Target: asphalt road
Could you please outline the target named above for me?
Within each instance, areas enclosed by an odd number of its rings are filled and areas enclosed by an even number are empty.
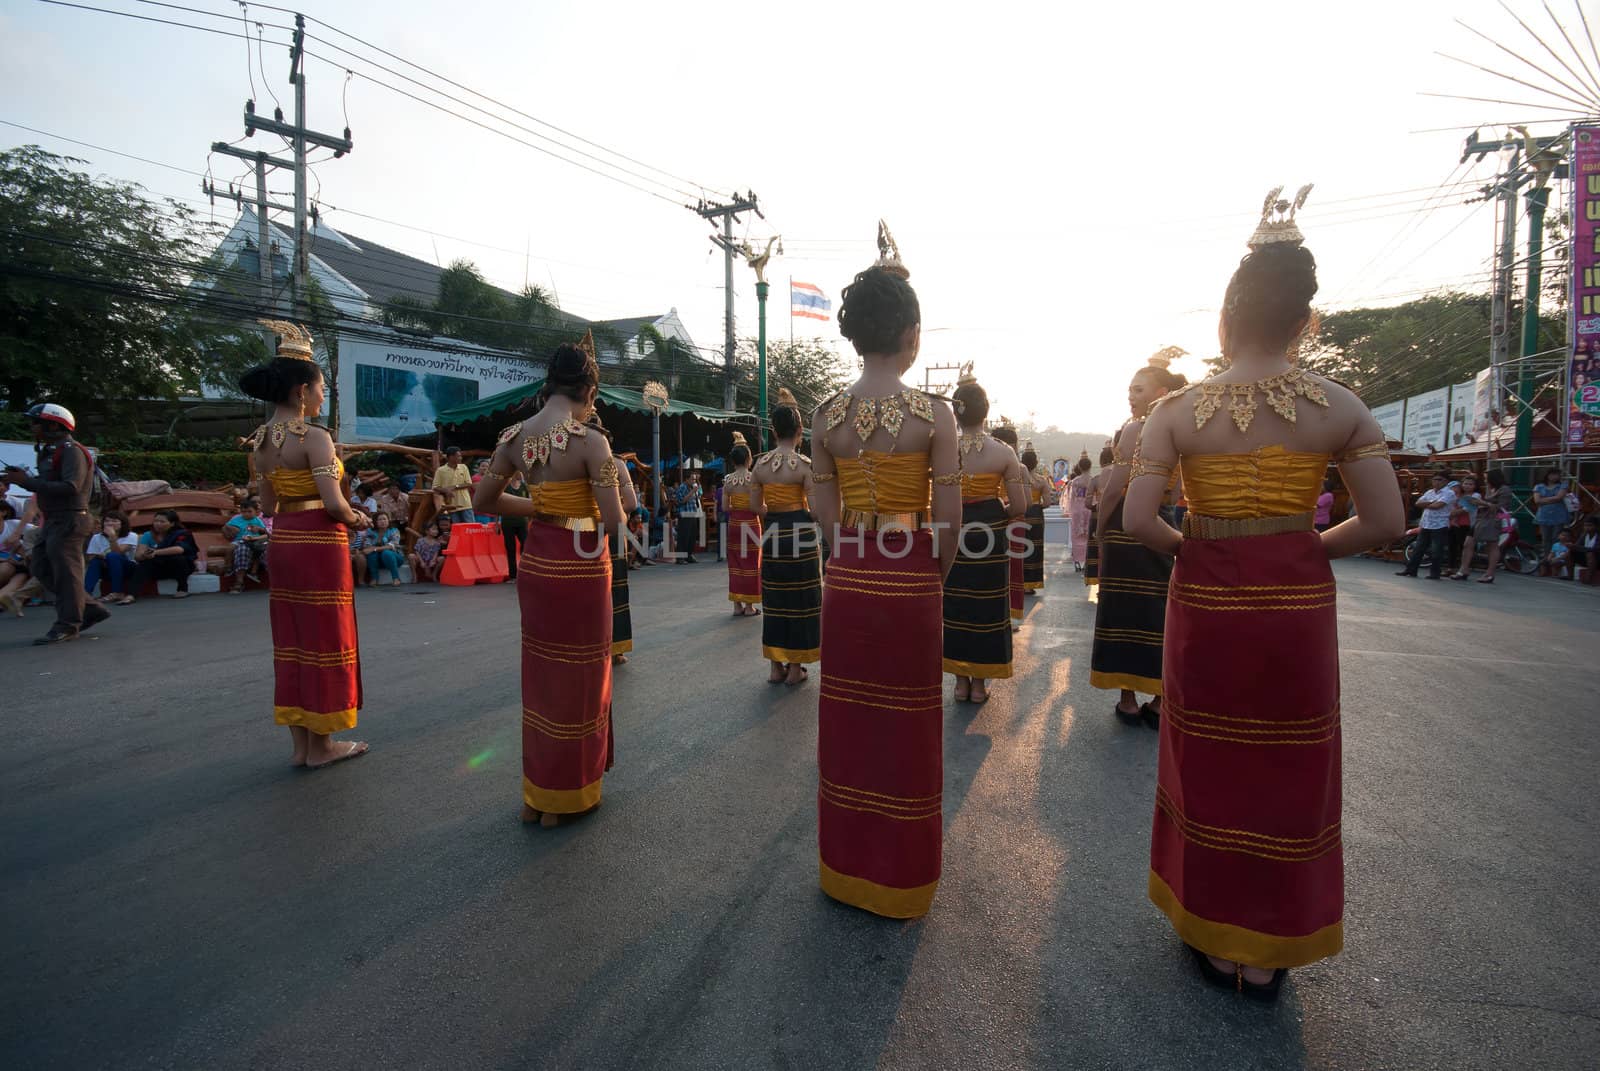
[[[555,831],[520,826],[515,601],[510,587],[359,593],[367,704],[358,734],[374,747],[361,761],[312,773],[288,768],[288,733],[272,726],[267,598],[211,596],[130,606],[76,645],[33,651],[48,614],[0,621],[3,690],[0,1065],[9,1068],[1083,1068],[1593,1068],[1600,1048],[1594,893],[1600,882],[1593,822],[1600,714],[1600,590],[1510,576],[1493,586],[1400,579],[1379,562],[1339,564],[1345,741],[1346,952],[1291,976],[1280,1004],[1267,1009],[1203,987],[1170,929],[1144,896],[1157,734],[1121,726],[1086,678],[1093,605],[1055,546],[1047,586],[1018,637],[1018,675],[983,708],[947,707],[944,875],[931,915],[897,923],[836,905],[816,889],[815,786],[816,679],[796,691],[765,685],[757,621],[731,618],[721,566],[663,567],[632,575],[637,653],[616,679],[617,762],[596,815]]]

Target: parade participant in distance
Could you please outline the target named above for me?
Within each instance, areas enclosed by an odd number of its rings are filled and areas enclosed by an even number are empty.
[[[763,654],[770,664],[769,682],[796,686],[807,680],[806,666],[820,660],[821,586],[821,539],[808,505],[812,481],[812,461],[799,451],[803,420],[793,394],[780,387],[770,416],[776,447],[756,460],[750,492],[751,507],[764,534],[760,561],[762,597],[764,601]]]
[[[1097,587],[1099,583],[1100,561],[1100,547],[1097,534],[1100,506],[1105,486],[1115,459],[1115,443],[1120,434],[1120,428],[1109,444],[1102,448],[1098,459],[1099,469],[1090,480],[1088,495],[1090,518],[1084,573],[1085,586]]]
[[[1014,631],[1020,631],[1020,624],[1024,616],[1025,589],[1024,584],[1025,562],[1030,546],[1027,540],[1027,528],[1024,522],[1011,522],[1007,528],[1008,586],[1009,612]],[[991,430],[991,437],[1012,451],[1013,456],[1019,456],[1019,439],[1014,428],[1003,423]]]
[[[1075,465],[1067,488],[1068,511],[1070,526],[1071,550],[1075,572],[1082,573],[1085,565],[1090,531],[1089,487],[1092,480],[1090,461],[1086,453]]]
[[[1044,583],[1044,551],[1045,533],[1044,504],[1052,486],[1048,476],[1039,471],[1039,459],[1030,442],[1020,455],[1020,461],[1028,487],[1029,496],[1026,512],[1028,552],[1023,564],[1023,588],[1026,593],[1035,594],[1042,590]]]
[[[591,338],[585,335],[584,347],[565,343],[552,353],[535,415],[502,431],[488,472],[477,486],[473,507],[489,515],[521,514],[529,519],[517,581],[522,627],[522,820],[554,827],[565,817],[588,813],[600,805],[604,773],[612,764],[614,749],[611,720],[613,607],[610,593],[612,565],[607,549],[607,532],[621,534],[624,524],[616,462],[606,438],[584,424],[593,411],[600,378]],[[523,473],[528,499],[503,494],[505,484],[517,470]]]
[[[1206,980],[1256,999],[1275,999],[1286,969],[1333,955],[1342,947],[1343,865],[1340,835],[1340,717],[1335,585],[1328,561],[1388,542],[1404,530],[1404,511],[1379,425],[1356,396],[1336,383],[1294,367],[1294,356],[1317,286],[1314,261],[1275,190],[1250,249],[1228,284],[1218,333],[1228,368],[1157,406],[1143,431],[1126,504],[1127,529],[1159,554],[1177,554],[1167,618],[1164,701],[1148,894],[1190,947]],[[1331,456],[1357,506],[1357,516],[1319,534],[1313,530],[1315,504]],[[1178,465],[1191,507],[1180,534],[1162,520],[1157,509]]]
[[[990,406],[986,393],[967,367],[954,390],[952,403],[958,426],[958,454],[962,477],[962,525],[956,558],[943,584],[943,671],[955,675],[954,699],[982,704],[988,700],[986,680],[1012,677],[1012,636],[1009,617],[1009,565],[1007,527],[1025,513],[1028,500],[1028,478],[1011,450],[983,430]]]
[[[1185,384],[1185,378],[1168,370],[1169,361],[1182,352],[1169,349],[1157,353],[1131,380],[1128,397],[1133,416],[1118,433],[1111,466],[1106,472],[1097,522],[1099,547],[1098,580],[1099,588],[1091,663],[1091,685],[1120,693],[1113,713],[1127,724],[1145,723],[1154,728],[1158,722],[1162,689],[1162,649],[1167,583],[1172,567],[1171,559],[1139,544],[1123,530],[1123,494],[1128,478],[1128,469],[1146,414],[1161,397]],[[1153,693],[1153,699],[1141,706],[1136,695],[1140,692]]]
[[[857,275],[843,291],[838,327],[863,359],[861,378],[818,408],[813,427],[815,511],[831,549],[822,608],[822,680],[819,707],[819,873],[822,890],[838,900],[887,917],[907,918],[927,913],[938,886],[942,844],[942,582],[954,559],[961,517],[955,417],[944,400],[906,386],[900,379],[915,362],[920,342],[920,305],[885,231],[879,232],[886,259]]]
[[[75,640],[80,632],[111,616],[101,605],[87,601],[84,587],[85,547],[94,527],[88,508],[95,464],[87,451],[71,437],[76,425],[72,413],[60,405],[41,403],[26,410],[37,445],[36,477],[17,466],[6,468],[7,481],[33,493],[42,519],[30,566],[32,577],[55,595],[56,621],[43,637],[35,640],[33,645],[48,645]]]
[[[627,655],[633,648],[627,554],[627,531],[608,532],[609,550],[612,566],[610,589],[612,612],[611,658],[613,666],[624,665],[628,660]],[[613,454],[618,470],[618,493],[626,518],[638,505],[637,494],[626,472],[625,463]],[[588,427],[603,437],[610,446],[611,438],[597,412],[592,412],[585,423]],[[512,482],[520,484],[520,477],[514,476]],[[525,532],[526,520],[522,519]]]
[[[332,734],[354,728],[363,701],[353,581],[348,561],[351,533],[368,527],[368,516],[352,508],[343,491],[344,470],[328,430],[308,422],[306,416],[322,412],[325,379],[312,354],[310,335],[293,322],[262,321],[280,335],[276,359],[247,371],[238,384],[244,393],[275,405],[271,419],[251,436],[255,470],[266,475],[259,488],[263,511],[272,514],[270,615],[275,671],[274,722],[289,727],[293,742],[292,765],[317,768],[365,754],[369,749],[365,742],[332,740]]]
[[[751,504],[753,476],[751,469],[752,454],[741,432],[735,431],[728,459],[730,469],[722,485],[723,507],[727,521],[724,538],[727,563],[729,600],[734,603],[733,616],[754,616],[760,613],[758,605],[762,599],[760,564],[761,556],[761,527]]]
[[[701,538],[703,531],[704,517],[701,481],[698,473],[692,473],[674,489],[673,499],[677,515],[676,538],[676,548],[682,556],[678,560],[680,564],[693,564],[698,562],[693,553]]]

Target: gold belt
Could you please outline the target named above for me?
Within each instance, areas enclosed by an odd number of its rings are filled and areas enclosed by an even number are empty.
[[[577,517],[560,514],[537,512],[532,515],[530,519],[538,522],[579,532],[591,532],[597,530],[598,524],[593,517],[585,516]]]
[[[1189,511],[1183,517],[1182,530],[1185,537],[1206,540],[1216,540],[1278,534],[1313,530],[1314,513],[1308,512],[1290,515],[1246,518],[1221,518],[1202,515]]]
[[[841,518],[841,526],[859,528],[865,530],[881,530],[892,527],[913,530],[926,526],[931,522],[931,511],[923,511],[896,513],[887,513],[850,509],[844,509]]]
[[[319,497],[279,500],[275,504],[274,515],[301,512],[316,509],[326,509],[325,504],[319,495]]]

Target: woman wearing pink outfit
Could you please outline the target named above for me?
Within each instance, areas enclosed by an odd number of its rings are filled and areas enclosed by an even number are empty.
[[[1067,486],[1068,511],[1071,525],[1071,551],[1075,572],[1082,572],[1086,557],[1090,533],[1091,515],[1088,497],[1091,479],[1089,459],[1085,456],[1075,465]]]

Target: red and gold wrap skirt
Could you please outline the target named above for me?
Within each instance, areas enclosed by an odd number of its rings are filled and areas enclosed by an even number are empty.
[[[1026,523],[1013,521],[1007,528],[1007,544],[1009,589],[1008,593],[1010,618],[1014,621],[1021,621],[1024,616],[1025,580],[1025,559],[1030,550]]]
[[[277,724],[300,727],[324,735],[354,728],[363,699],[349,547],[349,530],[319,508],[278,514],[273,518],[271,559],[272,579],[269,608],[274,650],[274,719]]]
[[[1341,739],[1334,579],[1316,532],[1296,532],[1221,540],[1185,539],[1173,572],[1166,610],[1163,699],[1149,894],[1185,942],[1215,956],[1265,968],[1297,967],[1334,954],[1342,948]]]
[[[599,532],[578,532],[535,520],[530,521],[516,578],[522,625],[522,753],[524,802],[536,811],[557,814],[583,813],[600,803],[604,773],[612,765],[614,749],[611,727],[612,562]]]
[[[942,839],[942,575],[929,530],[844,535],[832,550],[823,592],[821,678],[819,706],[819,872],[821,889],[836,900],[888,917],[911,918],[927,913],[940,875]]]
[[[761,603],[761,568],[762,534],[758,519],[752,511],[732,508],[728,513],[726,533],[727,543],[726,552],[729,592],[729,601],[750,605]]]

